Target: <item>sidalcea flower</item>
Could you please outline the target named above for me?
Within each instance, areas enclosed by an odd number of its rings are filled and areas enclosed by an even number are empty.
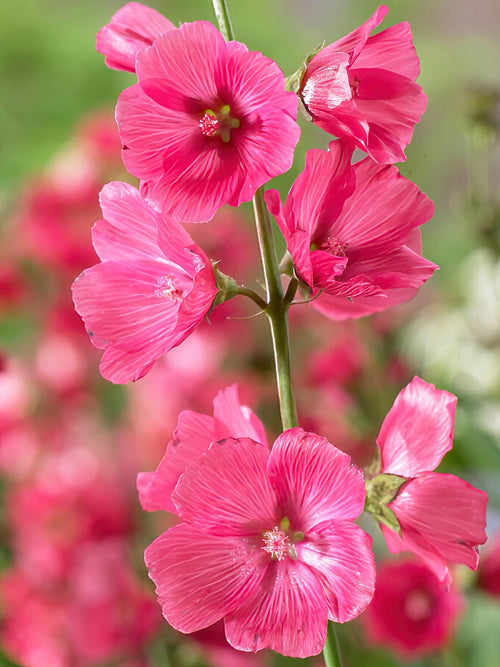
[[[389,9],[381,5],[368,21],[345,37],[319,51],[310,61],[303,76],[298,93],[313,121],[324,130],[338,137],[352,139],[358,148],[369,153],[374,160],[380,163],[392,163],[406,160],[404,149],[410,142],[414,127],[425,110],[427,99],[420,86],[415,83],[419,73],[419,60],[412,43],[412,36],[409,24],[404,21],[370,37],[370,32],[380,24]]]
[[[307,152],[305,170],[299,174],[283,206],[276,190],[268,190],[265,197],[269,210],[275,217],[283,233],[298,276],[315,293],[321,290],[321,295],[311,305],[330,318],[339,320],[367,315],[409,300],[436,269],[436,265],[421,256],[420,232],[418,228],[433,216],[434,205],[414,184],[400,175],[396,167],[378,164],[368,157],[354,165],[350,164],[353,145],[343,141],[332,141],[327,152],[315,148]]]
[[[212,24],[198,20],[169,31],[137,54],[136,68],[138,83],[124,91],[119,98],[116,111],[123,147],[122,157],[128,171],[143,180],[143,191],[164,211],[185,222],[208,221],[223,204],[237,205],[251,199],[259,186],[290,168],[300,131],[295,121],[297,101],[293,93],[285,91],[283,75],[275,63],[258,52],[249,52],[245,45],[235,41],[227,42]]]
[[[178,511],[170,498],[180,477],[187,467],[200,458],[209,448],[212,442],[228,437],[248,437],[267,445],[267,440],[262,422],[249,407],[241,403],[237,385],[232,385],[219,392],[213,402],[213,417],[189,410],[181,412],[172,438],[168,444],[164,455],[156,471],[138,474],[137,483],[140,500],[143,508],[148,511],[165,510],[175,514]]]
[[[372,602],[362,617],[368,636],[373,642],[390,648],[403,658],[413,659],[444,647],[449,641],[464,607],[464,599],[454,587],[445,590],[436,575],[421,562],[405,560],[400,562],[386,562],[377,567],[377,584],[375,594]]]
[[[294,428],[279,436],[272,449],[250,438],[229,438],[213,443],[180,477],[172,496],[182,522],[169,529],[147,548],[145,557],[165,618],[179,631],[191,633],[224,619],[226,638],[233,647],[245,651],[256,651],[268,647],[286,655],[301,657],[318,654],[325,643],[328,618],[337,622],[348,621],[360,614],[372,599],[374,585],[374,568],[370,537],[353,523],[362,511],[365,495],[361,471],[351,464],[349,457],[319,436]]]
[[[129,2],[117,11],[113,16],[110,23],[106,25],[98,32],[96,40],[96,49],[105,56],[105,63],[109,68],[134,72],[137,53],[143,48],[150,45],[154,40],[175,27],[170,21],[153,9],[136,2]]]
[[[476,547],[486,541],[485,518],[487,494],[454,475],[431,472],[439,465],[445,453],[451,449],[456,397],[416,377],[399,394],[383,423],[377,441],[380,451],[380,473],[367,483],[368,495],[367,507],[379,521],[390,552],[410,551],[420,556],[441,580],[449,580],[448,562],[464,564],[475,570],[480,562]]]
[[[216,291],[215,280],[211,264],[201,249],[196,246],[178,222],[161,215],[144,201],[136,188],[124,183],[114,182],[106,185],[101,192],[100,201],[104,219],[97,222],[93,229],[93,244],[102,262],[84,271],[73,284],[73,296],[76,309],[84,320],[94,346],[105,350],[100,366],[101,374],[112,382],[123,383],[143,377],[162,354],[183,341],[209,310]]]

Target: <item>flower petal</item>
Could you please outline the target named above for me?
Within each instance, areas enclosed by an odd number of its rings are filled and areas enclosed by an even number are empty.
[[[434,470],[440,463],[445,453],[451,450],[452,446],[454,417],[457,398],[447,391],[435,389],[434,385],[427,383],[416,376],[399,394],[383,423],[377,441],[382,458],[381,472],[399,475],[406,477],[414,477],[423,472]]]
[[[239,438],[243,437],[247,437],[260,443],[267,445],[267,439],[263,424],[254,412],[248,407],[240,403],[238,391],[238,386],[235,384],[226,388],[218,393],[214,400],[214,418],[216,423],[217,435],[216,439],[219,439],[231,436]]]
[[[308,433],[299,428],[293,428],[282,433],[277,439],[271,451],[269,462],[269,478],[277,496],[279,506],[283,514],[290,520],[291,530],[306,532],[325,520],[355,520],[363,510],[365,498],[365,489],[362,471],[351,463],[350,457],[332,445],[324,438],[312,433]]]
[[[272,528],[281,517],[277,517],[275,497],[267,476],[267,464],[269,453],[268,447],[247,438],[229,438],[212,444],[209,450],[190,466],[180,478],[172,497],[178,508],[178,513],[186,522],[200,526],[205,532],[222,536],[229,535],[255,536]]]
[[[396,551],[404,550],[411,551],[422,557],[441,579],[448,577],[447,561],[466,564],[470,569],[476,569],[479,559],[476,546],[486,541],[485,524],[485,514],[488,497],[486,493],[473,487],[463,480],[453,475],[436,473],[424,473],[423,475],[411,480],[402,486],[397,496],[389,505],[394,512],[401,526],[401,538],[387,544],[390,549]]]
[[[312,570],[301,562],[288,559],[280,562],[276,561],[270,562],[266,575],[252,597],[245,604],[226,616],[225,621],[226,638],[234,648],[245,651],[258,651],[264,648],[270,648],[284,655],[303,658],[320,653],[326,641],[327,619],[327,609],[321,585]]]
[[[299,559],[314,569],[316,575],[322,584],[329,611],[329,619],[335,622],[342,623],[354,619],[365,609],[372,599],[375,587],[375,567],[370,536],[353,523],[340,521],[323,522],[308,533],[306,541],[296,545],[297,554]]]
[[[211,625],[238,607],[254,593],[266,571],[264,553],[248,545],[245,540],[204,534],[192,526],[181,524],[171,528],[157,539],[146,549],[145,560],[151,579],[156,583],[156,592],[165,617],[174,628],[186,634]]]

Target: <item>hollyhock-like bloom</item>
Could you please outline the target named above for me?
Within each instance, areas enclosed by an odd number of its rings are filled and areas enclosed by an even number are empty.
[[[367,152],[379,163],[392,163],[406,160],[404,149],[410,142],[414,127],[426,108],[427,98],[420,86],[415,83],[419,73],[419,60],[412,43],[412,35],[408,22],[400,23],[370,37],[370,32],[381,23],[389,8],[381,5],[368,21],[345,37],[319,51],[308,64],[298,93],[314,122],[327,132],[353,140],[358,148]]]
[[[185,222],[209,221],[219,207],[227,203],[236,206],[251,199],[259,186],[290,168],[300,131],[295,121],[297,101],[293,93],[285,91],[283,75],[275,63],[258,52],[249,52],[246,46],[236,41],[227,42],[213,25],[204,21],[197,21],[169,31],[137,54],[136,68],[138,83],[123,92],[118,101],[116,114],[123,146],[122,158],[128,171],[143,180],[143,191],[164,211]]]
[[[101,192],[100,200],[104,218],[96,223],[92,232],[94,246],[102,262],[82,272],[73,285],[73,296],[76,309],[84,320],[94,346],[105,350],[100,366],[101,374],[114,383],[125,383],[142,377],[162,354],[183,341],[209,310],[216,292],[213,270],[207,256],[194,243],[178,222],[161,215],[144,201],[136,188],[124,183],[114,182],[106,185]]]
[[[380,524],[390,552],[410,551],[420,556],[441,580],[449,580],[448,562],[464,564],[475,570],[480,562],[476,547],[486,541],[485,522],[487,494],[454,475],[432,472],[452,446],[453,424],[457,397],[446,391],[440,390],[416,377],[399,394],[384,421],[377,439],[381,458],[380,475],[369,482],[375,495],[394,481],[395,486],[386,505],[396,518],[400,531]]]
[[[500,599],[500,532],[494,536],[489,538],[485,551],[481,555],[481,563],[478,572],[477,586]]]
[[[96,49],[105,56],[105,63],[109,68],[134,72],[137,53],[143,48],[150,45],[154,40],[175,27],[170,21],[153,9],[136,2],[130,2],[125,5],[114,14],[110,23],[105,25],[97,34],[96,43]]]
[[[369,637],[372,641],[392,649],[403,658],[415,658],[445,646],[448,642],[464,606],[464,599],[452,586],[446,591],[434,573],[421,562],[413,561],[385,562],[377,568],[377,584],[374,598],[362,618]]]
[[[164,510],[177,514],[177,510],[171,499],[172,494],[179,478],[186,468],[208,450],[212,442],[229,437],[248,437],[261,443],[268,443],[262,422],[250,408],[241,404],[237,385],[232,385],[219,392],[213,402],[213,417],[189,410],[181,412],[172,438],[168,444],[164,455],[156,471],[138,474],[137,485],[142,507],[147,511]]]
[[[372,599],[374,585],[374,568],[370,537],[353,523],[363,509],[365,494],[361,470],[351,464],[349,457],[319,436],[294,427],[279,436],[272,449],[248,437],[227,439],[213,443],[179,478],[172,497],[182,522],[169,529],[147,548],[145,557],[165,618],[178,630],[188,633],[204,628],[224,618],[226,639],[235,649],[256,651],[267,647],[289,656],[305,657],[321,652],[326,639],[327,621],[345,622],[359,615]]]
[[[396,167],[389,165],[379,165],[368,157],[354,165],[350,164],[354,145],[343,141],[332,141],[327,152],[315,148],[307,152],[305,169],[293,184],[285,204],[281,203],[278,191],[270,189],[265,197],[270,211],[275,217],[283,233],[298,276],[315,293],[321,290],[321,295],[311,302],[313,306],[328,317],[338,320],[363,316],[409,300],[436,269],[436,265],[422,257],[419,226],[431,219],[434,210],[433,203],[411,182],[400,175]]]

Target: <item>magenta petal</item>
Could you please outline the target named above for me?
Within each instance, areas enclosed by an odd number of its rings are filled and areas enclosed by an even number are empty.
[[[446,572],[446,562],[462,563],[475,570],[479,560],[476,547],[486,541],[485,524],[485,514],[488,497],[486,493],[473,487],[463,480],[453,475],[436,473],[424,473],[423,475],[407,482],[389,506],[394,512],[401,526],[401,540],[391,546],[398,546],[403,542],[408,550],[422,557],[441,579]]]
[[[370,36],[358,56],[355,63],[356,68],[376,68],[385,69],[414,80],[418,77],[420,70],[419,60],[412,42],[412,35],[410,26],[406,21],[392,26],[374,35]]]
[[[447,391],[435,389],[434,385],[425,382],[416,376],[399,394],[382,425],[377,441],[380,448],[382,463],[381,472],[395,474],[407,477],[413,477],[423,472],[434,470],[440,463],[445,453],[452,449],[453,425],[457,398]]]
[[[158,255],[157,228],[157,223],[162,220],[158,213],[142,198],[138,190],[129,184],[120,182],[111,182],[104,186],[99,197],[104,220],[97,222],[92,231],[92,238],[95,249],[101,260],[127,261],[131,259],[151,258]]]
[[[166,619],[177,630],[188,633],[204,628],[216,622],[239,606],[253,594],[265,573],[262,552],[247,545],[244,540],[205,534],[192,526],[182,524],[173,527],[154,541],[146,550],[145,559],[151,579],[155,582],[158,599]]]
[[[352,58],[356,58],[369,38],[370,32],[382,22],[388,11],[388,6],[381,5],[367,21],[346,36],[335,42],[334,45],[338,51],[350,53]],[[322,55],[321,52],[317,55]]]
[[[170,21],[153,9],[136,2],[129,2],[118,10],[113,16],[110,23],[106,25],[98,32],[96,42],[96,49],[105,56],[105,63],[109,68],[134,72],[137,53],[142,49],[151,44],[153,40],[175,27]]]
[[[217,395],[214,400],[214,416],[217,435],[215,439],[219,439],[231,436],[240,438],[243,437],[248,437],[260,443],[267,445],[267,437],[262,423],[255,413],[248,407],[240,403],[237,385],[233,385],[221,391]]]
[[[178,422],[172,440],[168,443],[166,451],[156,470],[150,473],[140,473],[138,477],[138,488],[140,501],[143,509],[150,511],[163,510],[177,514],[177,509],[170,498],[181,474],[203,454],[208,450],[209,446],[215,439],[215,422],[212,417],[191,411],[184,411],[179,414]]]
[[[276,500],[267,475],[267,465],[269,453],[268,447],[247,438],[234,439],[230,438],[211,444],[210,449],[188,468],[180,478],[172,497],[183,520],[189,523],[198,525],[206,532],[218,535],[239,535],[252,537],[269,529],[279,521],[276,511]]]
[[[313,568],[323,587],[328,607],[330,620],[341,623],[351,620],[356,617],[367,607],[373,596],[375,585],[375,567],[371,544],[371,538],[355,524],[335,521],[321,524],[308,534],[305,542],[296,546],[299,559]]]
[[[292,530],[299,530],[305,533],[321,522],[331,520],[355,520],[363,510],[365,498],[365,487],[361,470],[351,463],[350,457],[329,443],[326,439],[312,433],[308,433],[299,428],[293,428],[281,434],[277,439],[271,451],[269,462],[269,477],[277,496],[279,507],[283,514],[289,518]]]
[[[226,638],[234,648],[245,651],[258,651],[264,648],[270,648],[286,656],[299,657],[306,657],[319,654],[325,644],[328,614],[323,591],[317,578],[310,568],[298,561],[287,560],[282,562],[270,562],[266,575],[252,597],[245,604],[226,616],[225,621]]]

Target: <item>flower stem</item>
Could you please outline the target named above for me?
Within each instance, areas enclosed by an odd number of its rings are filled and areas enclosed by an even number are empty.
[[[266,313],[269,319],[273,344],[282,426],[284,430],[297,426],[297,418],[294,398],[292,388],[290,366],[290,351],[288,321],[288,314],[289,300],[284,296],[276,253],[272,226],[263,197],[263,187],[257,190],[253,200],[255,218],[258,238],[261,255],[268,298]]]
[[[326,667],[342,667],[342,661],[340,655],[338,640],[333,623],[328,621],[326,642],[323,651],[323,655]]]
[[[219,27],[221,33],[227,41],[234,40],[234,35],[229,16],[225,0],[212,0],[213,5]]]

